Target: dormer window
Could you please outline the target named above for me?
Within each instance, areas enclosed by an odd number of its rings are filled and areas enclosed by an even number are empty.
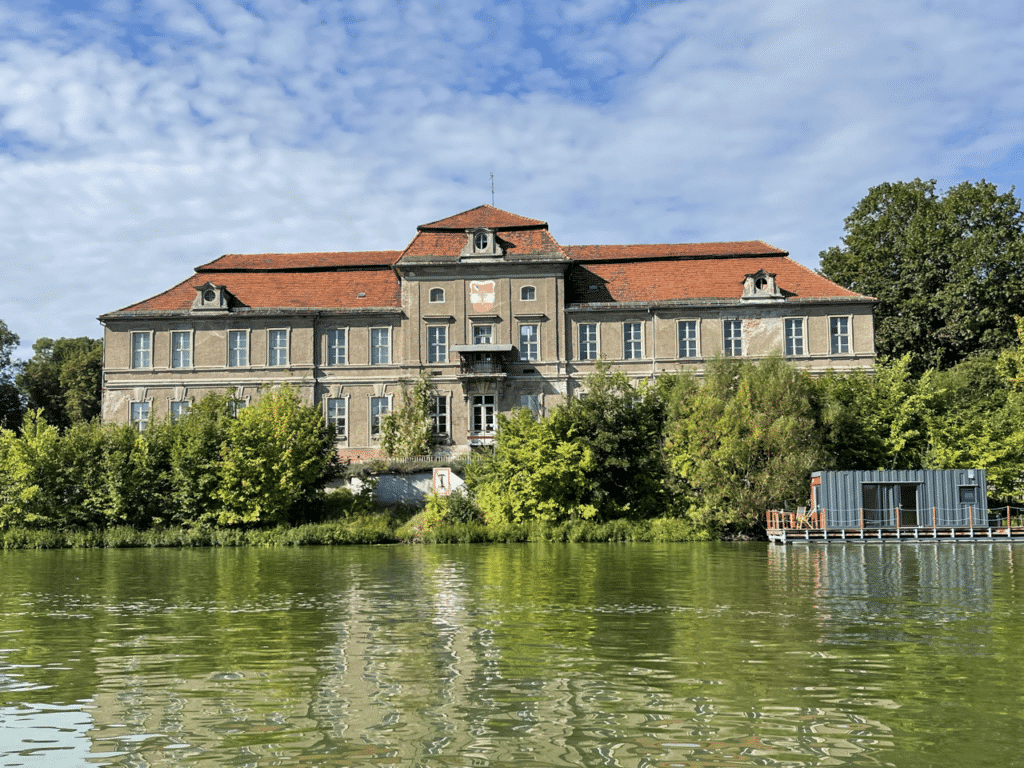
[[[780,300],[785,298],[783,294],[776,284],[776,275],[768,273],[762,269],[755,273],[746,275],[743,284],[742,298],[747,300],[766,299]]]
[[[494,229],[480,227],[466,230],[467,240],[460,254],[463,257],[502,257],[502,251]]]
[[[195,312],[226,312],[229,308],[228,301],[229,295],[225,287],[208,281],[204,285],[196,286],[197,294],[191,305],[191,310]]]

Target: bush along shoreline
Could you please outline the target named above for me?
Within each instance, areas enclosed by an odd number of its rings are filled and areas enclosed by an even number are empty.
[[[141,425],[73,424],[61,432],[35,412],[27,414],[19,434],[0,429],[0,543],[5,548],[68,546],[255,546],[344,543],[570,541],[680,541],[765,538],[765,510],[807,506],[812,470],[984,467],[993,501],[1017,505],[1024,496],[1024,320],[1018,345],[995,356],[973,358],[950,369],[914,377],[907,358],[880,363],[873,375],[828,373],[816,378],[776,355],[757,361],[719,357],[709,362],[702,380],[685,373],[667,373],[638,383],[602,364],[585,382],[585,392],[539,416],[524,408],[499,416],[494,446],[451,465],[466,485],[447,496],[428,495],[423,510],[384,510],[374,502],[372,476],[387,469],[386,459],[354,468],[339,465],[333,431],[316,405],[304,404],[290,387],[272,388],[245,409],[229,393],[207,395],[178,420]],[[422,455],[428,382],[420,381],[392,417],[386,454],[403,456]],[[358,492],[325,489],[343,475],[372,479]]]
[[[623,542],[679,542],[711,539],[709,535],[699,535],[687,521],[669,518],[659,518],[641,521],[613,520],[598,524],[587,520],[489,525],[477,522],[444,524],[425,529],[421,513],[408,520],[383,513],[326,522],[258,529],[211,528],[207,529],[172,527],[141,530],[128,526],[116,526],[104,529],[61,529],[12,527],[0,532],[0,550],[239,547],[278,547],[301,546],[497,543],[561,542],[584,543]]]

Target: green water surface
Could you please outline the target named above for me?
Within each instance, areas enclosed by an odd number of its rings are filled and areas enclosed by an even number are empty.
[[[0,552],[0,766],[636,766],[1024,766],[1024,544],[847,544],[776,546],[749,544],[500,545]]]

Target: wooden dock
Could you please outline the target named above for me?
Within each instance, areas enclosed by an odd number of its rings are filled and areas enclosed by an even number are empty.
[[[934,527],[879,527],[845,528],[795,527],[771,526],[767,529],[769,540],[778,544],[849,541],[866,543],[891,541],[914,542],[953,541],[973,542],[994,541],[1024,541],[1024,526],[1004,526]]]

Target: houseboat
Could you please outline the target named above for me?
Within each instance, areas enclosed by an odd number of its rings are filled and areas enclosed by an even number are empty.
[[[1024,539],[1024,521],[1009,508],[992,512],[988,509],[986,475],[984,469],[954,469],[946,470],[822,471],[811,474],[811,506],[794,511],[768,511],[767,530],[769,540],[778,543],[845,540],[862,541],[911,540],[965,540]]]

